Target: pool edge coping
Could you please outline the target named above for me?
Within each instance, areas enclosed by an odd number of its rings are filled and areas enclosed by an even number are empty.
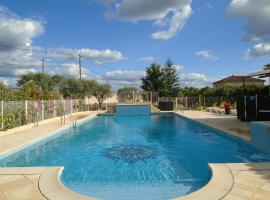
[[[229,194],[232,188],[233,188],[234,182],[233,174],[232,173],[227,165],[228,164],[221,164],[217,163],[213,164],[208,164],[212,174],[211,178],[207,184],[201,188],[191,193],[184,196],[174,198],[171,200],[206,200],[204,199],[218,200],[222,199]]]
[[[204,199],[218,200],[222,199],[229,194],[234,184],[234,177],[229,166],[234,163],[225,164],[218,163],[213,164],[208,164],[212,174],[211,178],[207,184],[198,190],[184,196],[176,197],[172,200],[206,200]],[[43,196],[51,200],[56,199],[63,199],[94,200],[95,198],[83,195],[75,192],[65,187],[62,182],[60,178],[65,167],[17,167],[18,171],[13,174],[23,174],[23,171],[28,168],[32,169],[36,168],[40,168],[40,179],[38,185],[40,191]],[[50,132],[44,136],[42,136],[7,152],[1,154],[0,157],[9,156],[5,154],[11,154],[22,149],[30,146],[47,139],[53,136],[61,133],[62,131],[71,127],[71,125],[69,124]],[[216,127],[213,127],[207,124],[182,115],[176,112],[162,112],[165,113],[171,113],[208,127],[215,129],[220,132],[230,136],[245,141],[247,141],[229,133],[228,132]],[[84,123],[95,118],[101,114],[97,113],[83,118],[77,121],[79,125]],[[4,173],[3,170],[8,169],[9,173],[12,168],[0,168],[0,172]],[[237,163],[241,165],[245,165],[247,163]],[[47,189],[49,185],[52,189]],[[52,188],[52,186],[56,186],[56,188]]]
[[[20,175],[39,174],[38,188],[42,196],[43,196],[47,199],[52,200],[96,200],[96,198],[84,195],[73,191],[64,186],[60,178],[63,171],[65,167],[57,166],[53,167],[16,167],[0,168],[0,175]],[[187,195],[178,197],[172,198],[172,200],[203,200],[208,199],[215,200],[219,200],[223,198],[230,192],[232,188],[234,183],[233,176],[228,165],[226,164],[209,164],[209,168],[210,168],[212,172],[212,176],[209,182],[205,186],[198,190]]]

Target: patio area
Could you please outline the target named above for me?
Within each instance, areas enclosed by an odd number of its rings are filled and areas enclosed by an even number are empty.
[[[192,119],[211,127],[217,129],[222,130],[222,131],[227,133],[245,140],[249,141],[251,140],[250,127],[250,123],[246,122],[242,122],[238,120],[235,116],[231,116],[216,114],[208,112],[202,111],[189,110],[186,110],[182,111],[178,111],[177,113],[187,118]]]

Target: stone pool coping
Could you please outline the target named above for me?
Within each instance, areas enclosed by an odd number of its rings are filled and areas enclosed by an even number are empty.
[[[229,164],[209,164],[213,174],[211,179],[206,186],[188,195],[174,198],[173,200],[249,200],[265,200],[269,199],[270,191],[270,163],[252,163],[248,164],[238,163],[231,163]],[[76,193],[66,188],[62,183],[60,179],[61,174],[64,168],[60,167],[16,167],[14,168],[0,168],[0,195],[1,199],[12,200],[16,199],[14,196],[10,197],[10,193],[13,192],[13,187],[17,188],[17,192],[20,192],[20,199],[38,199],[61,200],[92,200],[96,199]],[[18,179],[16,183],[16,177],[22,176],[26,178],[30,175],[35,175],[39,177],[35,184],[36,188],[34,194],[32,191],[30,194],[28,189],[21,185],[22,180]],[[2,189],[2,185],[5,185],[5,190]],[[36,196],[38,192],[40,196]],[[4,178],[6,176],[9,178]]]
[[[212,176],[209,182],[202,188],[188,195],[174,198],[176,200],[218,200],[222,199],[226,200],[265,199],[269,199],[270,193],[270,163],[244,164],[245,163],[232,164],[215,164],[208,164],[212,172]],[[93,198],[76,193],[66,188],[62,183],[60,179],[61,174],[64,168],[60,166],[61,167],[34,167],[4,168],[0,168],[0,199],[12,200],[17,199],[13,196],[16,192],[21,194],[18,199],[32,199],[67,200],[71,199],[86,200],[93,200]],[[33,198],[33,196],[29,197],[29,190],[22,183],[22,179],[25,179],[29,181],[29,175],[37,176],[38,180],[31,185],[32,188],[36,186],[35,195],[40,195]],[[26,145],[42,140],[51,135],[55,134],[61,130],[70,127],[70,124],[60,127],[58,125],[54,131],[50,130],[47,134],[35,139],[29,139],[28,143],[23,143]],[[83,122],[97,114],[92,114],[78,121]],[[14,150],[22,147],[21,146],[17,146]],[[6,187],[1,187],[3,183]],[[177,113],[181,115],[183,113]]]

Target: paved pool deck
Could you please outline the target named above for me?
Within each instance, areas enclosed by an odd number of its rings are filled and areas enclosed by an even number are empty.
[[[233,116],[225,115],[221,115],[204,111],[203,111],[183,110],[185,111],[178,111],[177,113],[183,116],[207,125],[213,128],[218,129],[242,139],[250,141],[251,140],[250,129],[250,123],[246,122],[242,122],[237,119],[237,117]]]
[[[206,186],[195,192],[183,197],[175,198],[177,200],[266,200],[270,200],[270,163],[256,163],[246,164],[242,163],[220,164],[215,163],[208,165],[212,171],[212,177],[210,181]],[[84,196],[71,191],[64,187],[59,178],[64,167],[37,167],[15,168],[0,168],[0,200],[34,200],[38,199],[61,200],[90,200],[95,199]],[[32,126],[3,134],[0,138],[0,154],[3,154],[22,146],[44,138],[50,133],[70,126],[72,122],[67,120],[66,125],[62,126],[59,123],[59,119],[41,123],[38,128]],[[249,129],[249,124],[239,122],[233,117],[222,116],[204,112],[196,111],[177,112],[184,116],[208,125],[228,132],[244,139],[251,139],[248,133]],[[88,113],[82,113],[77,115],[77,119],[82,119],[98,113],[89,111]]]

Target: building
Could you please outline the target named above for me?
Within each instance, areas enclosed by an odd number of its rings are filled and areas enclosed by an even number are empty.
[[[214,88],[221,88],[225,86],[229,86],[238,87],[243,86],[243,84],[248,85],[252,85],[263,86],[265,81],[260,79],[248,77],[242,76],[237,76],[234,75],[230,76],[221,80],[217,81],[213,83]]]

